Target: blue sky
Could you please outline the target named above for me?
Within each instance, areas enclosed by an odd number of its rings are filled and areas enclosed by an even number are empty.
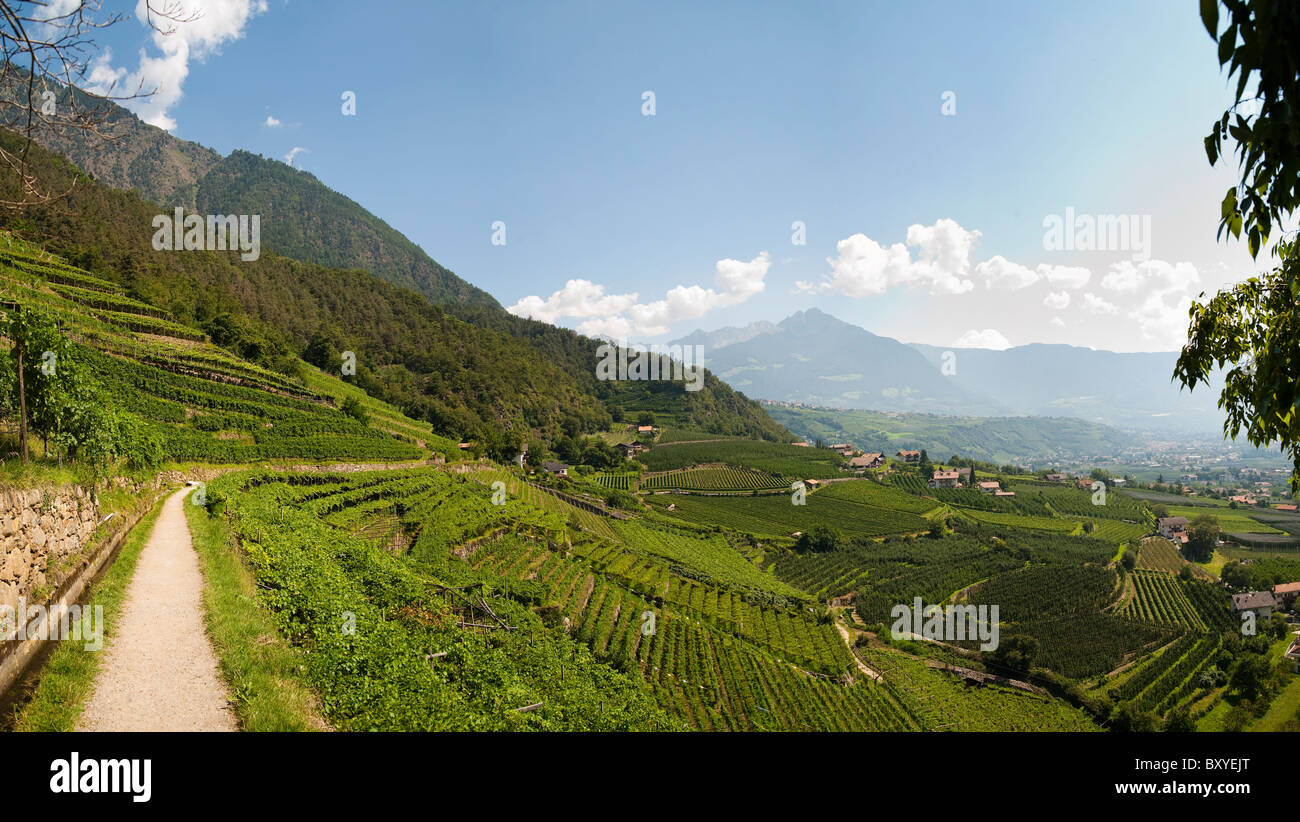
[[[384,17],[350,2],[210,1],[186,53],[171,57],[186,68],[180,98],[139,113],[224,154],[238,147],[281,159],[296,147],[294,163],[391,223],[449,268],[509,305],[563,325],[650,340],[785,315],[815,306],[881,334],[938,345],[1061,342],[1120,350],[1166,350],[1177,346],[1188,298],[1251,273],[1244,250],[1215,242],[1219,199],[1232,180],[1230,168],[1209,169],[1200,142],[1229,96],[1209,39],[1191,2],[661,3],[393,3]],[[1149,249],[1067,251],[1044,248],[1044,219],[1069,207],[1079,214],[1146,216],[1152,229]],[[134,73],[140,49],[155,57],[168,48],[133,19],[101,38],[113,51],[104,66]],[[340,94],[356,92],[356,117],[342,116]],[[791,243],[794,220],[806,225],[806,245]],[[506,223],[506,245],[490,242],[497,220]],[[644,91],[655,93],[655,115],[642,115]],[[955,115],[942,113],[948,91],[955,93]],[[912,225],[931,241],[907,244]]]

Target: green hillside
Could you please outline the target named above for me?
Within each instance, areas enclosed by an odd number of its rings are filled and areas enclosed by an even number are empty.
[[[811,440],[820,439],[826,442],[847,442],[864,451],[877,451],[891,454],[901,449],[926,449],[933,458],[944,458],[953,454],[999,464],[1014,462],[1048,462],[1071,457],[1117,454],[1136,443],[1134,437],[1109,426],[1066,418],[1028,417],[968,417],[913,413],[797,407],[763,402],[764,409],[777,421],[794,432]]]
[[[136,194],[95,185],[62,160],[33,145],[28,155],[31,169],[52,188],[73,190],[64,200],[32,206],[25,214],[0,213],[0,225],[58,253],[119,288],[131,299],[161,308],[178,322],[207,334],[214,343],[263,367],[296,377],[297,355],[338,375],[343,350],[356,353],[356,385],[449,438],[494,441],[505,452],[533,433],[546,439],[605,430],[612,420],[606,402],[634,410],[644,405],[728,432],[780,437],[785,433],[756,406],[710,376],[701,392],[686,392],[683,383],[660,382],[651,386],[603,383],[594,379],[598,342],[557,329],[544,339],[566,338],[557,361],[543,355],[531,340],[476,326],[452,316],[413,291],[384,283],[363,271],[342,271],[263,252],[258,260],[244,263],[233,252],[157,252],[151,247],[152,219],[160,210]],[[5,133],[0,143],[17,149],[18,139]]]

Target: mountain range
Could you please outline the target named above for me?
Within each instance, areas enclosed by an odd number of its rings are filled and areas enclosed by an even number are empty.
[[[709,368],[735,388],[759,399],[837,408],[930,413],[969,416],[1024,416],[1068,417],[1138,431],[1202,433],[1221,430],[1222,416],[1217,408],[1218,386],[1187,392],[1171,381],[1177,353],[1121,353],[1064,345],[1034,344],[999,350],[942,347],[907,343],[875,334],[814,308],[796,313],[777,324],[763,323],[711,332],[698,331],[673,342],[703,345]]]
[[[376,216],[301,170],[242,151],[225,157],[139,121],[132,113],[109,103],[102,131],[114,135],[111,144],[86,131],[37,132],[31,147],[18,135],[0,128],[0,146],[26,157],[27,171],[42,189],[67,195],[0,213],[1,226],[122,287],[126,296],[161,307],[180,322],[202,330],[215,343],[256,364],[291,373],[299,356],[323,368],[337,370],[341,351],[356,354],[355,384],[414,418],[429,421],[440,435],[463,438],[553,438],[604,430],[622,409],[651,410],[678,424],[721,434],[784,440],[792,436],[754,403],[709,373],[700,391],[686,391],[683,382],[631,383],[596,379],[597,341],[559,327],[511,316],[488,294],[450,272]],[[244,263],[236,253],[215,251],[160,252],[152,247],[153,217],[177,206],[210,214],[262,214],[262,254]],[[17,202],[26,195],[12,182],[0,195]]]

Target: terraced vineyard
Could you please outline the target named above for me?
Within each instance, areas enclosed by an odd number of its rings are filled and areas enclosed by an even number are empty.
[[[401,416],[395,409],[385,408],[367,426],[337,409],[323,382],[315,385],[253,365],[206,341],[203,333],[174,323],[163,310],[125,295],[119,285],[92,275],[9,237],[0,249],[0,293],[6,299],[56,317],[70,344],[70,355],[99,383],[110,387],[118,408],[142,420],[140,437],[155,442],[169,460],[235,463],[274,460],[415,460],[427,453],[408,436],[397,439],[382,424],[427,432],[427,427]],[[346,391],[365,397],[362,391],[347,385]],[[335,379],[329,387],[345,386]],[[380,403],[369,402],[377,413]]]
[[[1183,589],[1181,582],[1177,577],[1164,572],[1135,569],[1129,573],[1127,582],[1129,597],[1117,611],[1121,615],[1158,624],[1182,627],[1194,631],[1206,631],[1208,627]]]
[[[617,490],[632,491],[637,487],[639,476],[638,474],[628,472],[622,473],[598,472],[592,475],[592,480],[603,487]]]
[[[682,470],[646,475],[640,486],[646,490],[732,491],[741,492],[755,490],[789,490],[792,480],[750,469],[727,466],[702,466]]]
[[[790,495],[704,497],[684,495],[655,495],[646,500],[662,511],[673,505],[672,515],[689,521],[751,534],[784,537],[821,525],[831,527],[851,536],[871,536],[926,531],[930,526],[929,521],[912,513],[873,507],[816,493],[806,494],[805,505],[794,505]]]
[[[724,464],[748,468],[781,477],[814,478],[819,479],[842,476],[841,466],[845,461],[837,454],[825,449],[805,448],[784,444],[735,439],[726,439],[717,441],[699,442],[660,443],[637,458],[652,472],[684,469],[707,464]]]
[[[599,727],[618,727],[634,713],[651,728],[656,722],[624,675],[644,684],[670,726],[714,730],[912,730],[920,727],[888,685],[840,680],[855,667],[835,627],[814,614],[803,596],[743,559],[720,537],[700,537],[633,522],[616,522],[618,541],[595,537],[566,540],[564,518],[517,498],[494,506],[480,470],[456,475],[439,468],[341,475],[248,473],[222,478],[209,489],[217,511],[227,511],[264,586],[268,604],[309,650],[313,677],[325,694],[332,718],[345,727],[393,727],[380,708],[361,701],[356,679],[335,676],[335,667],[363,665],[387,672],[365,687],[382,703],[409,687],[416,705],[427,706],[440,699],[449,707],[415,720],[421,726],[568,727],[564,702],[578,697],[536,681],[519,682],[508,702],[558,700],[555,707],[517,718],[491,713],[489,695],[462,693],[455,680],[441,680],[436,671],[490,663],[464,652],[471,647],[500,662],[503,655],[522,662],[531,653],[545,660],[570,643],[583,647],[573,688],[587,695],[598,677],[593,665],[606,665],[615,709]],[[390,668],[406,652],[392,644],[399,635],[425,648],[461,648],[429,670]],[[356,608],[358,623],[385,634],[384,640],[337,644],[327,627],[340,611]],[[516,628],[495,633],[507,643],[484,646],[466,627],[481,624],[490,631],[495,618]],[[411,549],[406,557],[392,554],[394,525]],[[304,563],[311,565],[311,584],[293,583]],[[350,597],[362,589],[371,591],[368,607]]]

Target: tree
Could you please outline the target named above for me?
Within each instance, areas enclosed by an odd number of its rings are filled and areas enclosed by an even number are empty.
[[[1267,245],[1275,225],[1280,225],[1300,203],[1300,122],[1292,110],[1300,96],[1300,74],[1295,67],[1295,53],[1300,37],[1300,4],[1271,0],[1220,0],[1228,15],[1220,31],[1220,2],[1201,0],[1201,18],[1207,30],[1218,43],[1219,66],[1227,66],[1229,79],[1236,77],[1236,102],[1217,120],[1203,143],[1211,166],[1225,158],[1224,143],[1235,140],[1239,179],[1221,201],[1220,239],[1226,231],[1239,240],[1244,232],[1252,258]],[[1279,238],[1271,251],[1280,263],[1268,273],[1250,278],[1190,307],[1188,340],[1175,367],[1174,375],[1189,390],[1209,381],[1210,373],[1230,363],[1218,404],[1226,411],[1225,431],[1235,439],[1244,431],[1248,441],[1257,446],[1276,443],[1293,459],[1292,490],[1300,493],[1300,369],[1297,342],[1300,337],[1300,250],[1294,236]]]
[[[127,19],[124,13],[101,14],[101,3],[90,0],[66,0],[57,4],[45,0],[0,0],[0,124],[24,138],[17,150],[0,147],[0,162],[14,172],[20,184],[16,199],[0,201],[4,206],[17,209],[54,200],[68,194],[47,189],[28,166],[28,154],[34,134],[63,135],[73,132],[104,138],[104,150],[110,150],[108,128],[112,112],[106,101],[122,101],[150,96],[155,92],[139,86],[131,93],[116,94],[116,82],[103,94],[90,94],[73,87],[98,85],[91,77],[98,51],[92,34]],[[166,36],[174,31],[176,25],[195,21],[201,14],[187,9],[181,0],[145,0],[138,11],[155,31]]]
[[[1154,516],[1158,518],[1167,518],[1169,515],[1168,507],[1162,504],[1158,504],[1152,507]]]
[[[637,421],[638,426],[651,426],[655,425],[655,415],[649,411],[644,411],[639,413]]]
[[[1196,732],[1196,725],[1187,708],[1182,708],[1171,713],[1164,724],[1164,731],[1168,732],[1183,733]]]
[[[18,412],[20,454],[24,463],[29,461],[28,425],[35,418],[48,425],[59,404],[55,391],[58,374],[60,352],[67,366],[66,346],[53,321],[43,313],[21,307],[7,313],[0,321],[0,333],[11,341],[10,357],[13,361],[13,376],[11,386],[15,394],[12,403]]]
[[[1196,518],[1188,529],[1188,540],[1184,550],[1187,558],[1193,561],[1202,562],[1210,560],[1218,543],[1220,529],[1215,519],[1207,515],[1203,515]]]
[[[1121,557],[1121,565],[1127,570],[1132,570],[1136,567],[1137,559],[1137,552],[1130,548],[1126,548]]]
[[[1269,663],[1266,657],[1253,654],[1246,654],[1239,661],[1229,680],[1229,687],[1244,699],[1253,700],[1260,694],[1266,684],[1270,671]]]
[[[355,395],[348,395],[344,399],[339,409],[345,414],[353,418],[363,425],[368,425],[369,421],[369,416],[361,402]]]
[[[801,534],[795,545],[795,550],[802,553],[813,552],[826,552],[834,550],[839,547],[842,538],[839,532],[825,525],[814,525],[807,531]]]
[[[1014,634],[1001,640],[997,648],[984,653],[988,661],[995,665],[1019,671],[1028,671],[1039,650],[1039,641],[1030,635]]]

